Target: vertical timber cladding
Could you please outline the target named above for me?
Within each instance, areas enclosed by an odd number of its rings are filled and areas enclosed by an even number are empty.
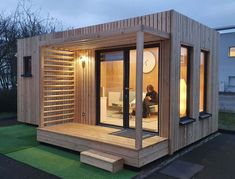
[[[17,42],[17,119],[18,121],[36,125],[39,124],[40,118],[40,98],[39,93],[40,89],[39,82],[39,43],[38,37],[31,37],[33,38],[19,39]],[[26,56],[31,56],[32,58],[32,77],[22,77],[23,71],[23,57]]]
[[[217,112],[218,104],[217,100],[218,98],[218,85],[216,80],[218,75],[218,45],[217,47],[219,37],[218,33],[211,29],[185,16],[178,13],[179,12],[172,11],[171,18],[172,19],[171,24],[171,52],[172,56],[171,65],[171,79],[170,83],[172,87],[170,89],[170,151],[171,153],[200,139],[216,131],[217,129],[218,116]],[[190,68],[190,117],[195,118],[196,122],[183,126],[179,126],[179,92],[180,54],[180,50],[181,44],[191,46],[193,49]],[[201,49],[209,51],[208,66],[209,67],[207,76],[208,80],[207,99],[207,111],[213,115],[209,119],[199,120],[199,75],[200,57],[200,53]]]
[[[75,95],[76,99],[75,100],[75,105],[76,103],[75,109],[76,117],[75,122],[92,125],[96,124],[96,86],[95,78],[96,80],[95,73],[95,50],[91,49],[87,50],[83,50],[75,51],[75,83],[76,94]],[[84,67],[82,64],[82,60],[84,60]]]
[[[47,48],[43,48],[41,54],[42,54],[41,75],[42,90],[41,93],[42,97],[41,100],[41,126],[51,125],[60,123],[69,122],[73,121],[75,117],[75,90],[74,59],[74,52],[58,50],[51,49]]]

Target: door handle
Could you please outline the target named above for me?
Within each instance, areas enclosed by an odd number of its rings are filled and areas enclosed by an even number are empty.
[[[125,95],[125,99],[128,99],[128,95],[126,93]]]

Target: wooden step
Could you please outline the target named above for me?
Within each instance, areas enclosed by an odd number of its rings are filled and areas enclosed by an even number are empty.
[[[124,163],[122,158],[109,154],[105,153],[95,150],[94,150],[90,149],[92,150],[87,150],[80,153],[80,159],[82,163],[84,163],[100,168],[111,172],[114,173],[122,169],[123,167],[123,163]]]

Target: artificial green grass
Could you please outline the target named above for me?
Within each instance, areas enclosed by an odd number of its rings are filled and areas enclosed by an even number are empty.
[[[235,131],[235,113],[223,112],[219,112],[219,129],[230,130]]]
[[[16,115],[16,113],[14,112],[3,112],[5,113],[0,113],[0,119],[10,118],[11,117],[15,117]]]
[[[69,179],[76,178],[94,178],[98,179],[113,178],[113,179],[118,178],[122,179],[135,177],[136,173],[125,169],[114,174],[105,171],[82,163],[80,161],[80,156],[78,155],[61,150],[47,146],[39,145],[41,146],[34,147],[19,151],[7,154],[7,156],[32,166],[60,177]]]
[[[0,153],[4,154],[9,157],[21,162],[25,163],[29,165],[55,175],[62,178],[69,179],[78,178],[91,179],[89,178],[102,179],[111,178],[116,179],[120,179],[133,178],[138,173],[128,170],[124,169],[114,174],[111,173],[98,168],[87,165],[80,162],[80,155],[48,146],[43,145],[39,144],[36,140],[36,128],[31,126],[20,124],[22,125],[16,125],[4,127],[0,127]]]
[[[32,147],[38,145],[38,142],[36,140],[36,128],[34,127],[23,125],[12,125],[14,126],[0,127],[0,153],[5,154],[16,151]]]

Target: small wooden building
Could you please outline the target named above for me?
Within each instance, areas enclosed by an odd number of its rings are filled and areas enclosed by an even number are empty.
[[[92,149],[97,150],[123,158],[125,164],[137,167],[143,166],[165,155],[172,154],[176,151],[218,130],[218,46],[219,34],[212,29],[173,10],[168,11],[92,26],[27,38],[18,40],[18,121],[31,124],[39,125],[37,132],[37,140],[77,151]],[[145,100],[147,85],[151,85],[156,93],[157,100],[146,105]],[[147,110],[147,118],[142,117],[143,110]]]

